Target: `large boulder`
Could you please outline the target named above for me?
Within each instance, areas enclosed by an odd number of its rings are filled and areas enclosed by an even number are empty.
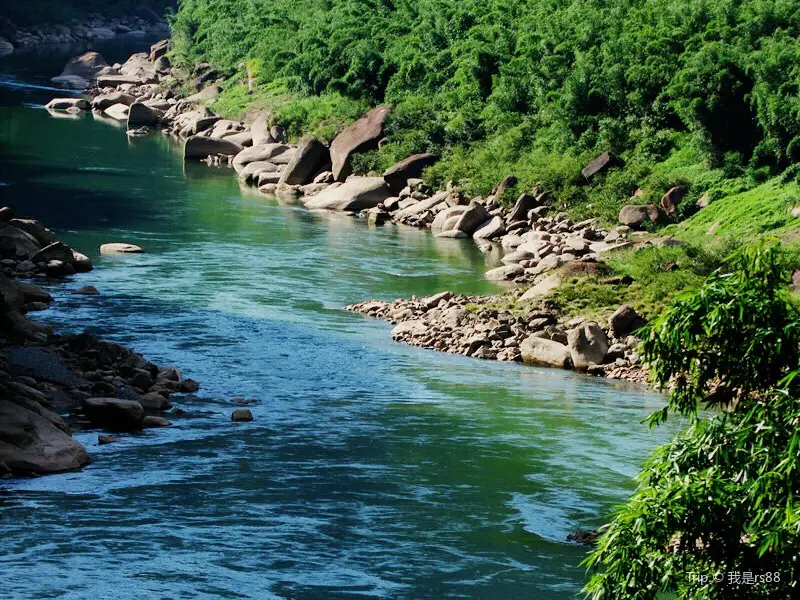
[[[472,235],[477,229],[481,225],[487,221],[490,217],[483,205],[474,201],[469,204],[467,208],[460,216],[453,228],[463,232],[468,235]]]
[[[24,231],[34,237],[39,245],[43,247],[49,245],[58,241],[57,236],[51,231],[43,226],[39,221],[30,219],[24,219],[14,218],[9,221],[8,224]]]
[[[0,464],[4,463],[12,472],[46,474],[78,469],[89,462],[89,457],[85,449],[62,428],[63,423],[57,416],[42,408],[37,409],[33,406],[26,406],[4,399],[0,403]]]
[[[129,108],[127,124],[127,129],[134,129],[140,127],[150,127],[157,126],[161,121],[163,117],[163,112],[140,102],[134,102]]]
[[[330,155],[328,147],[319,140],[312,138],[305,138],[300,143],[292,158],[286,166],[280,177],[279,184],[302,185],[312,182],[314,177],[324,166],[330,162]]]
[[[82,98],[55,98],[48,102],[45,108],[53,110],[68,110],[66,109],[76,108],[80,110],[89,110],[90,104],[88,101]]]
[[[110,93],[98,95],[91,101],[92,108],[103,111],[116,104],[120,104],[130,106],[136,102],[136,98],[129,94],[122,92],[110,92]]]
[[[382,177],[350,177],[344,184],[336,186],[332,186],[318,194],[305,200],[305,205],[311,209],[324,209],[354,212],[374,207],[393,195]]]
[[[195,135],[186,139],[184,146],[184,160],[191,160],[204,159],[210,155],[217,155],[234,156],[242,151],[242,147],[226,139],[215,139],[203,136]]]
[[[10,257],[17,257],[28,258],[40,250],[41,246],[33,236],[22,230],[10,225],[0,227],[0,255]]]
[[[529,336],[520,345],[520,351],[522,359],[525,364],[553,367],[568,369],[572,367],[572,356],[569,348],[563,344],[543,337]]]
[[[142,83],[153,83],[157,81],[157,77],[153,63],[149,61],[149,53],[137,53],[130,56],[126,62],[119,69],[121,75],[134,78]]]
[[[528,221],[528,212],[533,209],[538,207],[541,203],[532,194],[522,193],[518,198],[514,206],[509,213],[507,219],[508,224],[518,221]]]
[[[143,253],[143,249],[137,245],[121,242],[113,242],[109,243],[105,243],[99,246],[99,254],[104,255],[133,254]]]
[[[473,239],[489,239],[501,236],[505,233],[505,224],[503,219],[500,215],[493,217],[482,224],[473,234]]]
[[[634,228],[641,228],[646,222],[656,222],[659,217],[659,210],[657,206],[652,203],[647,205],[627,205],[622,208],[619,214],[619,222],[624,225]]]
[[[438,213],[431,224],[431,228],[433,232],[445,231],[447,226],[451,229],[458,219],[454,219],[455,217],[459,217],[466,211],[467,207],[462,205],[456,205],[442,210]]]
[[[97,52],[90,51],[73,58],[68,61],[59,77],[79,77],[91,83],[97,80],[100,74],[108,65],[103,57]]]
[[[333,141],[330,148],[333,176],[338,181],[343,181],[352,173],[351,156],[356,153],[377,150],[379,141],[383,136],[383,129],[385,121],[391,110],[389,106],[380,106],[369,111],[356,122],[341,132]]]
[[[291,150],[291,146],[271,143],[273,144],[265,144],[257,146],[253,146],[242,150],[235,155],[232,162],[233,167],[238,175],[248,163],[259,161],[269,161],[275,163],[277,158]],[[229,138],[224,138],[220,141],[225,141]]]
[[[89,398],[84,401],[83,409],[85,415],[93,425],[113,431],[135,431],[141,429],[145,413],[143,408],[139,402],[131,400],[126,400],[115,398]]]
[[[58,76],[51,78],[51,82],[65,89],[78,90],[85,90],[91,87],[92,83],[90,81],[74,75],[66,75],[64,76]]]
[[[596,322],[586,322],[567,332],[568,347],[571,353],[573,366],[577,369],[584,370],[591,366],[603,363],[609,348],[609,341],[605,333]]]
[[[419,178],[426,168],[436,163],[440,159],[436,154],[428,153],[422,153],[410,156],[400,161],[385,171],[383,175],[385,181],[395,195],[399,194],[402,189],[407,185],[407,180],[411,178]]]
[[[620,338],[626,337],[646,324],[645,319],[638,314],[633,307],[623,303],[609,319],[609,327],[613,337]]]
[[[47,263],[51,261],[60,261],[67,264],[72,262],[73,258],[73,252],[71,248],[62,242],[55,242],[45,247],[33,254],[30,258],[31,261],[35,263]]]

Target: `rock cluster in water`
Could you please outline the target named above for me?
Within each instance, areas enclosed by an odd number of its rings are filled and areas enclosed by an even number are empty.
[[[596,375],[639,382],[645,382],[646,374],[641,367],[636,348],[641,341],[630,333],[640,325],[640,317],[629,307],[623,307],[611,318],[608,327],[578,317],[566,321],[543,303],[528,306],[524,312],[498,306],[496,296],[467,296],[443,292],[428,297],[405,299],[388,302],[374,300],[348,306],[349,310],[390,321],[395,324],[392,335],[395,340],[421,347],[478,358],[580,370]]]
[[[45,283],[90,270],[92,266],[89,258],[58,240],[55,234],[35,220],[16,218],[9,207],[0,209],[0,397],[0,476],[32,473],[41,474],[77,469],[90,461],[86,449],[71,437],[69,427],[60,414],[71,413],[82,427],[96,427],[111,431],[136,431],[145,427],[170,425],[160,414],[171,407],[172,394],[194,392],[200,387],[193,380],[182,378],[178,370],[170,367],[159,367],[122,345],[97,339],[87,334],[63,336],[54,333],[51,327],[29,319],[27,313],[46,309],[54,298],[31,279]],[[84,286],[73,293],[92,295],[100,293],[93,286]]]

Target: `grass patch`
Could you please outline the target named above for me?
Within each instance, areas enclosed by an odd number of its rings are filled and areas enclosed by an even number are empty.
[[[751,189],[726,194],[727,190],[714,189],[710,191],[712,203],[683,222],[668,228],[667,233],[673,233],[678,237],[696,244],[731,239],[741,242],[754,239],[765,234],[774,235],[790,245],[800,243],[800,218],[792,217],[791,212],[794,207],[800,207],[800,186],[795,182],[783,183],[780,178],[774,178]]]

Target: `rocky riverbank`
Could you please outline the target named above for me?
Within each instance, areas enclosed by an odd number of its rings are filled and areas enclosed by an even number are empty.
[[[154,128],[182,140],[184,160],[231,166],[242,184],[256,187],[264,194],[297,197],[308,209],[346,211],[376,227],[387,223],[429,229],[437,238],[472,239],[496,266],[486,271],[485,278],[515,286],[510,296],[516,308],[506,311],[489,308],[509,302],[508,294],[478,298],[456,297],[402,300],[391,303],[372,301],[348,308],[399,323],[393,334],[398,341],[472,356],[586,370],[594,374],[640,381],[646,379],[635,351],[635,339],[611,326],[559,315],[547,302],[547,296],[567,275],[608,273],[604,257],[621,248],[651,244],[673,244],[675,240],[653,237],[635,230],[650,218],[634,219],[624,209],[619,226],[602,229],[594,219],[575,222],[558,209],[558,202],[548,191],[537,187],[519,196],[510,208],[502,201],[506,189],[517,184],[513,175],[502,180],[487,198],[468,198],[453,184],[434,191],[421,177],[425,168],[439,160],[435,154],[417,154],[406,158],[379,175],[353,175],[353,155],[378,148],[385,140],[384,124],[392,109],[378,106],[339,134],[330,145],[315,138],[304,138],[296,144],[288,144],[285,130],[267,114],[258,114],[250,123],[225,119],[208,108],[220,92],[218,75],[211,64],[171,65],[168,39],[153,45],[148,53],[133,54],[124,64],[108,65],[97,53],[88,53],[70,61],[61,77],[79,77],[90,85],[90,99],[55,99],[47,106],[51,111],[91,112],[98,119],[109,118],[125,124],[129,136],[145,135]],[[603,155],[583,170],[587,179],[613,164],[613,157]],[[631,321],[641,326],[643,319],[634,314]],[[631,307],[619,308],[628,314]]]
[[[10,20],[0,16],[0,57],[16,50],[32,48],[46,44],[74,44],[109,39],[119,35],[162,35],[169,32],[168,24],[161,16],[142,6],[136,14],[122,18],[109,18],[96,14],[90,14],[85,20],[76,20],[65,23],[46,23],[30,26],[18,26]]]
[[[2,207],[0,215],[0,476],[54,473],[81,468],[91,460],[88,451],[71,436],[70,425],[107,432],[134,432],[146,427],[163,427],[171,424],[164,416],[180,393],[196,392],[199,385],[190,379],[184,379],[176,368],[158,366],[122,345],[97,339],[87,334],[60,336],[48,326],[30,319],[28,313],[47,309],[53,299],[46,289],[47,284],[93,269],[90,259],[59,241],[55,234],[35,220],[15,218],[12,208]],[[98,291],[90,285],[72,290],[77,294],[97,295]],[[114,441],[113,436],[99,435],[98,444]]]

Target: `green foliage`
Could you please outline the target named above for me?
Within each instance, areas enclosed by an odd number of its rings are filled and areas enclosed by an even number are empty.
[[[800,345],[800,317],[785,287],[790,259],[777,245],[759,245],[736,252],[725,268],[714,272],[698,290],[681,297],[651,326],[642,346],[657,385],[672,385],[668,406],[651,417],[655,424],[672,412],[691,419],[688,430],[672,442],[658,449],[645,465],[635,495],[612,519],[586,563],[595,571],[584,591],[594,600],[623,598],[647,600],[669,593],[680,599],[784,599],[796,597],[800,543],[800,401],[798,349]],[[725,414],[698,415],[698,402],[727,408]],[[742,575],[750,573],[752,581],[742,583]]]
[[[620,205],[639,187],[657,199],[671,184],[690,183],[694,199],[720,181],[750,174],[750,188],[800,158],[800,13],[786,0],[706,0],[686,3],[675,0],[541,1],[522,3],[504,0],[236,0],[182,0],[172,23],[177,59],[209,61],[239,82],[246,70],[256,74],[259,84],[284,87],[296,102],[303,96],[341,97],[368,105],[391,103],[396,109],[387,126],[390,141],[374,164],[388,164],[393,159],[413,152],[436,151],[445,159],[431,171],[437,181],[456,180],[472,194],[486,194],[507,174],[518,176],[520,191],[540,182],[552,189],[565,208],[614,220]],[[611,150],[624,158],[625,166],[600,177],[589,186],[581,185],[580,168],[601,151]],[[293,122],[327,117],[310,112]]]

